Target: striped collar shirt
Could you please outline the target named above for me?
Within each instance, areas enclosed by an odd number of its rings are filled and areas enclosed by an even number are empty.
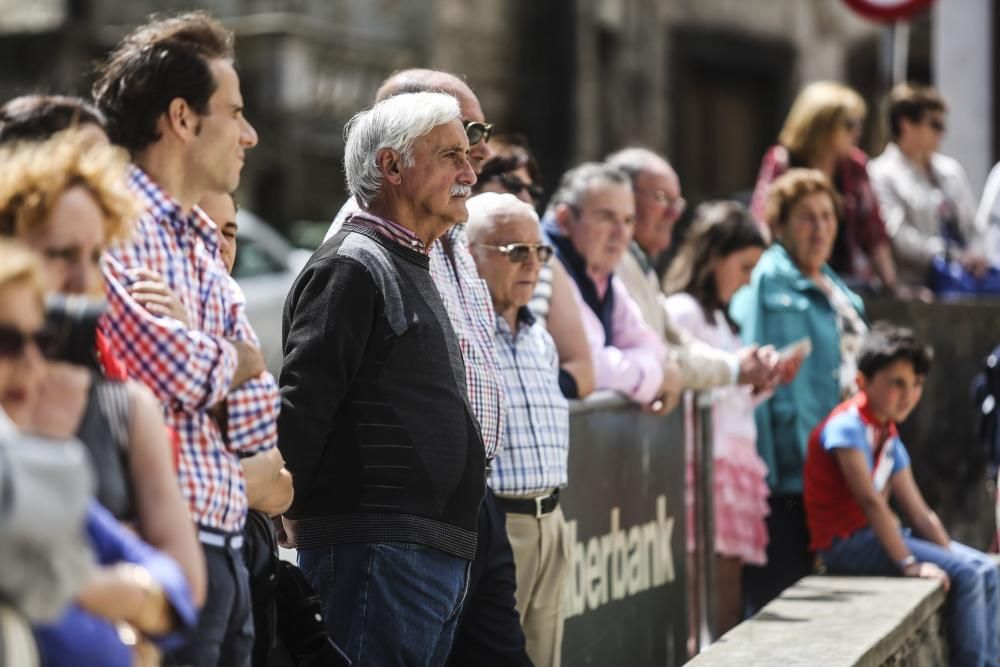
[[[505,319],[496,315],[495,336],[509,407],[503,453],[494,464],[491,486],[498,495],[538,495],[566,485],[568,475],[569,407],[558,385],[558,356],[553,340],[545,329],[536,321],[526,307],[518,312],[518,329],[513,333]]]
[[[133,227],[132,237],[107,250],[103,264],[109,308],[101,323],[115,354],[125,362],[130,376],[148,386],[163,404],[167,423],[174,429],[180,442],[178,480],[194,521],[201,526],[229,532],[241,530],[247,511],[247,500],[239,458],[276,446],[276,420],[281,401],[272,375],[263,374],[229,391],[237,365],[237,352],[228,339],[260,344],[245,314],[243,294],[227,274],[219,256],[216,226],[198,207],[185,215],[180,204],[135,166],[129,174],[129,185],[145,204],[145,211]],[[129,287],[136,279],[133,271],[141,266],[159,273],[186,310],[189,329],[170,317],[152,315],[129,295]],[[210,408],[226,400],[228,435],[223,434]]]
[[[487,285],[480,277],[468,247],[463,224],[454,226],[432,246],[430,257],[430,273],[439,291],[458,339],[464,361],[469,402],[480,427],[488,461],[500,451],[507,408],[504,390],[503,376],[500,370],[494,338],[495,318],[491,297]]]
[[[410,249],[429,256],[430,250],[418,236],[410,230],[395,222],[366,211],[359,210],[351,213],[347,220],[354,224],[360,225],[372,230],[382,236]]]

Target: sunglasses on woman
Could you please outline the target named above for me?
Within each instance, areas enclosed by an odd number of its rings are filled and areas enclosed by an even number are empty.
[[[544,244],[515,243],[502,246],[485,244],[475,244],[477,245],[490,248],[498,251],[504,254],[511,263],[522,263],[528,260],[532,252],[534,251],[540,263],[546,263],[552,256],[554,251],[551,246]]]
[[[470,147],[476,145],[481,141],[488,142],[490,138],[493,128],[493,124],[476,121],[465,123],[465,129]]]
[[[28,345],[32,344],[40,351],[43,356],[50,357],[54,352],[56,340],[52,333],[45,330],[28,333],[24,332],[17,328],[9,325],[0,325],[0,359],[13,359],[22,356]]]
[[[519,195],[525,189],[531,198],[536,201],[541,198],[544,192],[542,186],[532,183],[526,183],[516,176],[509,174],[504,173],[495,175],[490,178],[498,180],[508,192],[515,195]]]

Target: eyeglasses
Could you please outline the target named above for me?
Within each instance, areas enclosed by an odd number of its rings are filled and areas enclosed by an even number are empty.
[[[470,147],[476,145],[481,141],[488,142],[492,133],[494,127],[492,123],[488,123],[473,121],[465,124],[465,129]]]
[[[655,190],[635,189],[635,192],[648,196],[655,200],[658,204],[665,208],[667,212],[676,217],[680,217],[686,209],[686,200],[682,197],[671,198],[664,190]]]
[[[17,328],[6,325],[0,325],[0,359],[11,359],[21,356],[29,343],[34,344],[43,356],[50,357],[54,354],[55,344],[55,338],[50,332],[43,330],[31,333],[26,333]]]
[[[523,190],[527,190],[530,197],[534,200],[540,199],[544,193],[543,188],[539,185],[532,183],[526,183],[516,176],[508,174],[502,173],[493,176],[492,178],[499,180],[504,187],[512,194],[516,195],[520,194]]]
[[[532,251],[534,251],[540,263],[546,263],[552,256],[554,251],[551,246],[544,244],[515,243],[501,246],[486,244],[474,244],[476,245],[493,249],[498,251],[506,255],[508,260],[513,263],[522,263],[528,260]]]

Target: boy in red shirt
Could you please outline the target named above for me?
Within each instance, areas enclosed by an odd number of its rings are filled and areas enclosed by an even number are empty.
[[[952,666],[998,666],[1000,631],[998,627],[998,575],[996,565],[983,553],[951,540],[936,514],[928,507],[912,476],[909,456],[897,432],[896,423],[905,419],[919,401],[933,352],[917,340],[911,330],[881,323],[868,334],[857,359],[859,394],[836,407],[810,438],[804,472],[804,499],[812,546],[831,573],[859,575],[901,575],[941,580],[948,594],[948,627]],[[899,526],[889,506],[890,494],[895,500],[917,537]]]

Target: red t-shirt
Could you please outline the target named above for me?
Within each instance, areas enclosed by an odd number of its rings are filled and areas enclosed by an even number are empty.
[[[810,436],[804,470],[804,502],[811,538],[810,549],[817,551],[828,550],[835,538],[847,537],[869,524],[866,515],[850,490],[833,450],[840,448],[858,449],[865,454],[875,490],[887,494],[888,480],[910,465],[910,458],[899,436],[895,423],[891,422],[881,425],[871,416],[866,394],[860,391],[856,396],[838,405]]]

